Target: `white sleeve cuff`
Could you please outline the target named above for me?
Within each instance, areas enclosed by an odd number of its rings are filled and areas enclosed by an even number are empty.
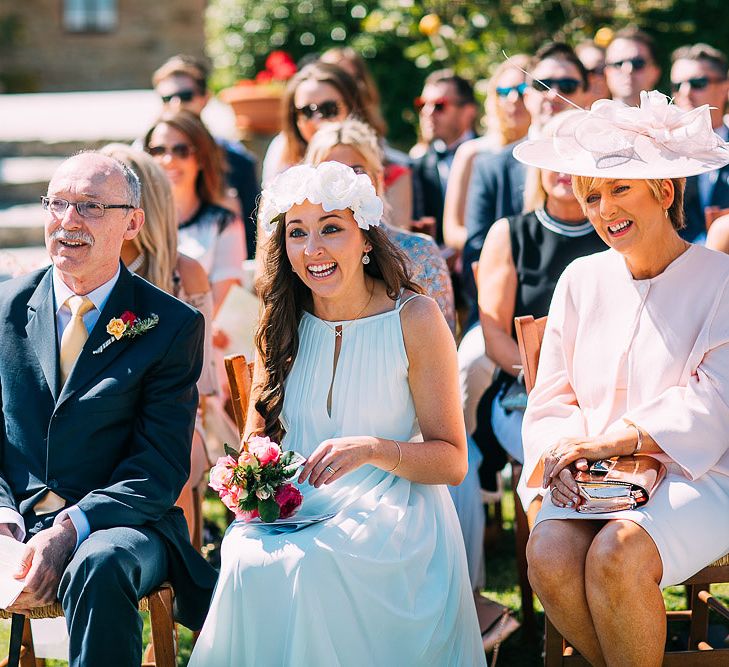
[[[65,509],[57,515],[54,521],[54,525],[58,524],[67,516],[73,524],[77,534],[77,538],[74,552],[90,534],[90,525],[84,512],[76,504]]]
[[[0,524],[8,524],[14,536],[18,541],[24,541],[26,533],[24,521],[23,517],[18,512],[13,509],[5,507],[1,507],[0,510]]]

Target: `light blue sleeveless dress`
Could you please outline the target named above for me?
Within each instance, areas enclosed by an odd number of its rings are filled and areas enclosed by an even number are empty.
[[[274,527],[233,522],[223,540],[221,572],[210,610],[189,664],[193,667],[257,666],[334,667],[472,666],[486,664],[468,576],[463,540],[452,501],[445,486],[416,484],[367,464],[333,483],[316,489],[306,483],[300,487],[305,499],[298,516],[337,512],[333,518],[293,532],[280,532]],[[299,326],[300,347],[287,381],[282,420],[287,432],[283,445],[307,456],[325,439],[350,435],[373,435],[401,440],[422,440],[408,381],[408,360],[403,340],[399,301],[393,311],[349,322],[327,323],[305,312]],[[336,323],[343,326],[341,350],[333,383],[331,417],[326,408],[333,368]]]

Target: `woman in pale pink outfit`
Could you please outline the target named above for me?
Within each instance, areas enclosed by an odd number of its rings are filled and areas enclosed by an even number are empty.
[[[574,189],[592,224],[611,249],[573,262],[560,279],[550,308],[536,382],[524,419],[524,480],[549,489],[529,542],[529,576],[552,622],[593,665],[661,665],[667,630],[661,588],[680,582],[729,550],[729,257],[683,241],[676,231],[683,226],[683,176],[700,173],[729,162],[726,144],[711,131],[708,108],[692,116],[675,109],[660,93],[642,93],[640,110],[607,100],[595,104],[591,111],[570,116],[552,138],[524,143],[514,151],[518,159],[534,166],[575,174]],[[628,454],[651,455],[665,463],[668,473],[646,504],[638,509],[595,515],[578,513],[579,498],[573,475],[590,461]]]

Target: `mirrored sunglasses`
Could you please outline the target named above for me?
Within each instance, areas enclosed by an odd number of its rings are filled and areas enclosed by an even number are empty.
[[[168,154],[179,159],[188,159],[194,152],[194,147],[188,144],[181,143],[170,146],[159,145],[153,146],[148,146],[145,151],[151,156],[157,158],[162,157]]]
[[[295,110],[298,117],[303,116],[305,119],[310,120],[317,118],[324,120],[332,119],[339,115],[339,104],[333,100],[327,100],[319,104],[315,104],[313,103],[300,108],[298,106]]]
[[[573,94],[577,91],[581,84],[581,82],[577,79],[567,77],[563,78],[553,79],[547,78],[540,81],[534,80],[532,82],[532,87],[539,92],[544,92],[551,89],[557,89],[560,94],[567,95]]]
[[[639,71],[645,68],[648,63],[645,58],[641,57],[635,57],[635,58],[619,60],[608,63],[604,66],[611,68],[617,69],[621,69],[625,63],[630,63],[633,71]]]
[[[696,90],[702,90],[707,88],[711,84],[717,83],[726,80],[724,79],[711,79],[708,77],[705,76],[701,77],[690,78],[684,81],[678,82],[671,81],[671,88],[674,93],[678,92],[684,84],[688,84],[691,89]]]
[[[106,209],[134,209],[135,207],[131,205],[121,204],[104,204],[99,202],[89,201],[73,202],[60,198],[50,198],[44,195],[41,199],[42,208],[49,211],[53,215],[57,217],[63,217],[69,206],[73,206],[81,217],[88,218],[100,218],[104,216]]]
[[[516,91],[520,98],[524,93],[528,86],[527,82],[523,82],[515,86],[501,87],[496,87],[496,92],[499,97],[508,97],[512,91]]]
[[[173,99],[177,99],[183,103],[187,103],[193,100],[193,99],[197,94],[196,90],[186,89],[172,93],[168,95],[162,95],[161,98],[163,103],[166,104],[170,103]]]

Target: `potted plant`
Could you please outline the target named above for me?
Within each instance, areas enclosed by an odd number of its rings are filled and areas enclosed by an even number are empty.
[[[237,125],[244,133],[274,134],[280,131],[282,120],[281,100],[286,82],[296,71],[296,66],[290,55],[284,51],[273,51],[267,57],[264,70],[258,73],[254,79],[239,80],[234,86],[222,90],[218,96],[233,108],[236,118]]]

